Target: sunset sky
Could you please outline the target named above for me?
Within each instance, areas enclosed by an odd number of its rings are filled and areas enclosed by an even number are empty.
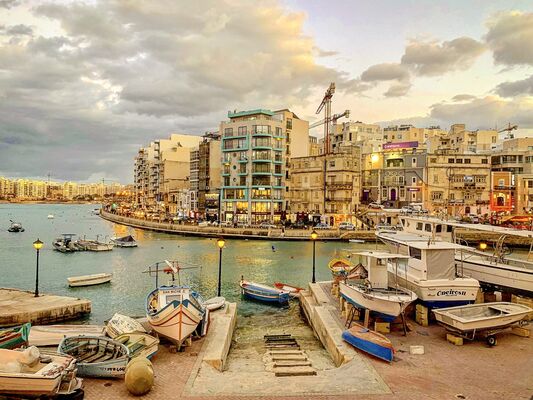
[[[466,123],[469,129],[502,127],[509,122],[519,125],[523,135],[533,132],[533,2],[508,0],[418,1],[335,1],[303,0],[257,1],[238,0],[186,1],[34,1],[0,0],[0,177],[41,177],[50,172],[57,180],[97,180],[103,177],[132,182],[133,158],[138,148],[154,139],[168,137],[172,132],[198,134],[217,129],[229,109],[289,108],[310,121],[318,117],[314,113],[330,81],[337,82],[332,111],[351,110],[351,119],[366,122],[407,122],[422,127],[436,123],[447,129],[451,123]]]

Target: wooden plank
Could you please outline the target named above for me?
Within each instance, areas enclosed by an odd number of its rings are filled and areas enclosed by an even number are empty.
[[[278,335],[264,335],[264,339],[268,339],[277,338],[285,337],[285,338],[293,336],[290,334],[280,334]]]
[[[303,354],[303,351],[301,350],[296,350],[291,349],[287,350],[270,350],[269,353],[271,355],[280,355],[297,354]]]
[[[282,360],[280,361],[276,361],[273,366],[274,368],[287,367],[295,367],[306,366],[310,366],[312,365],[311,361],[308,360],[304,361],[298,361]]]
[[[307,366],[303,366],[301,367],[280,367],[274,369],[275,376],[279,377],[284,376],[310,376],[318,374],[315,369],[311,367]]]
[[[308,357],[305,355],[274,355],[270,358],[272,358],[272,361],[286,361],[290,360],[297,361],[304,361],[308,360]]]

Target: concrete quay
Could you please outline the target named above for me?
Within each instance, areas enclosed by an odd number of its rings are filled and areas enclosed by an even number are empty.
[[[210,322],[209,331],[202,355],[202,362],[206,363],[221,372],[224,370],[232,341],[233,335],[237,321],[237,303],[227,303],[222,311],[213,313],[213,318]]]
[[[14,326],[23,324],[29,322],[33,324],[47,324],[80,318],[84,315],[91,312],[91,300],[47,294],[42,294],[38,297],[35,297],[33,292],[9,288],[0,288],[0,326]]]
[[[230,238],[263,240],[288,241],[308,241],[311,231],[303,229],[286,229],[284,233],[279,229],[238,228],[228,227],[202,227],[195,225],[186,225],[165,223],[121,216],[101,210],[100,216],[104,219],[116,223],[136,228],[156,231],[160,232],[190,236],[208,237],[215,238],[222,236]],[[318,232],[320,241],[347,241],[350,239],[364,240],[366,242],[376,242],[374,231],[341,231],[337,229],[319,230]]]

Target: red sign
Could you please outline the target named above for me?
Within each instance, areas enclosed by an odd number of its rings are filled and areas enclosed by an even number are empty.
[[[416,141],[412,141],[410,142],[409,142],[387,143],[383,144],[383,150],[399,149],[410,148],[417,148],[420,142]]]

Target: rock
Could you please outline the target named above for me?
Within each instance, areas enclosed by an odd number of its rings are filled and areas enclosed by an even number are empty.
[[[141,357],[136,357],[128,363],[126,368],[125,381],[126,387],[131,394],[139,396],[146,394],[150,391],[154,383],[154,374],[151,362],[145,358]]]

